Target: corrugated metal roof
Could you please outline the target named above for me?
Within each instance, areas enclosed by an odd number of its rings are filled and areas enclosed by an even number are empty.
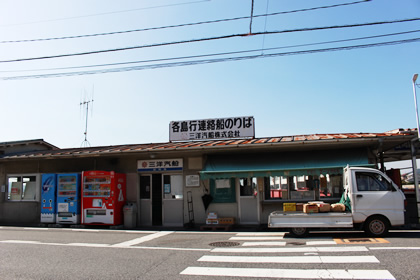
[[[257,147],[268,144],[273,145],[280,145],[307,142],[313,143],[332,140],[334,141],[357,140],[384,138],[395,138],[402,137],[408,140],[416,135],[416,130],[408,129],[400,129],[382,133],[351,133],[329,134],[320,134],[302,135],[247,139],[210,140],[202,141],[180,142],[153,143],[145,144],[120,145],[97,147],[59,149],[44,151],[40,151],[10,155],[0,156],[0,159],[13,159],[36,158],[63,157],[71,157],[101,155],[109,155],[125,153],[171,151],[175,150],[179,151],[183,150],[206,149],[228,148],[233,146],[246,148],[249,147]]]

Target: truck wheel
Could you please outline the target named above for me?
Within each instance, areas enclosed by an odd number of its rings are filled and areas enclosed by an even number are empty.
[[[308,228],[303,227],[300,227],[296,228],[292,228],[290,229],[290,233],[296,237],[297,237],[301,238],[306,236],[310,233],[309,232]]]
[[[384,218],[380,216],[375,216],[368,219],[365,224],[365,232],[369,235],[373,237],[380,237],[385,235],[388,233],[389,227],[388,221]]]

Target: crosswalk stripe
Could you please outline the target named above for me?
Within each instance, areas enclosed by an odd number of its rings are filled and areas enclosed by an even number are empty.
[[[145,242],[150,241],[157,238],[174,233],[170,231],[164,232],[166,231],[161,231],[163,232],[159,232],[152,234],[148,235],[138,238],[133,239],[128,241],[112,245],[110,246],[113,247],[126,247],[138,244]]]
[[[240,233],[237,233],[236,236],[284,236],[285,234],[285,232],[244,232]]]
[[[307,245],[311,246],[316,245],[334,245],[338,244],[334,241],[307,241],[306,244]]]
[[[260,240],[284,240],[284,238],[282,237],[274,237],[276,236],[270,237],[266,237],[268,236],[263,237],[247,236],[242,236],[238,237],[232,237],[228,240]]]
[[[286,244],[286,242],[278,242],[274,241],[276,242],[245,242],[241,245],[244,246],[276,246],[285,246]]]
[[[243,263],[286,263],[288,264],[293,263],[297,264],[310,263],[314,264],[339,263],[379,263],[379,260],[374,256],[224,256],[204,255],[197,261],[204,262],[220,262]]]
[[[332,269],[274,269],[252,268],[236,268],[214,267],[188,267],[179,274],[188,275],[204,276],[243,277],[277,278],[302,279],[395,279],[389,271],[385,270],[354,270]]]
[[[291,247],[268,248],[231,248],[233,247],[225,248],[214,248],[211,252],[235,253],[284,253],[307,252],[365,252],[369,251],[367,247],[361,246],[354,246],[348,247],[338,246],[336,247],[297,247],[289,248]]]
[[[255,246],[283,246],[287,245],[287,242],[271,241],[264,241],[260,242],[246,242],[242,243],[242,246],[248,247]],[[338,244],[334,241],[309,241],[302,245],[306,245],[311,246],[318,245],[334,245]]]

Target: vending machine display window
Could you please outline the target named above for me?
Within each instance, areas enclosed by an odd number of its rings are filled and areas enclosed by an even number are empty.
[[[61,175],[59,178],[59,182],[58,195],[60,197],[75,197],[77,194],[77,178],[78,177],[74,176]]]
[[[84,177],[84,181],[83,194],[84,197],[108,197],[110,196],[111,188],[111,180],[110,176],[104,176],[102,177],[98,177],[94,178],[88,177]]]

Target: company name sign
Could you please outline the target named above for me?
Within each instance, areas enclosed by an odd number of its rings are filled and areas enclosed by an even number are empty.
[[[169,135],[170,141],[200,140],[213,139],[241,138],[254,137],[255,133],[254,117],[240,117],[226,118],[210,119],[175,121],[170,122],[170,131]]]

